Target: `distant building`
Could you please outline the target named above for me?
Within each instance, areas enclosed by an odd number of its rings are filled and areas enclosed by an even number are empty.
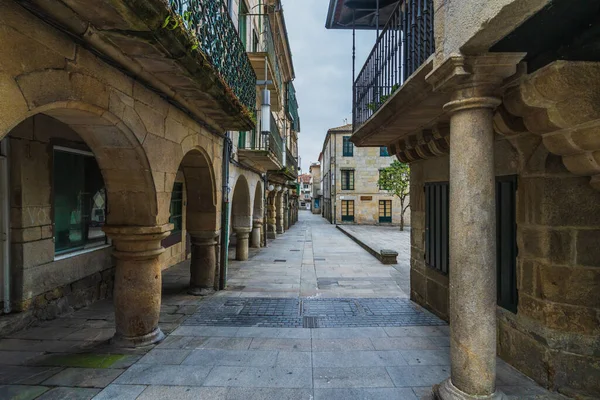
[[[309,172],[311,176],[312,182],[312,210],[313,214],[321,214],[321,196],[322,192],[321,183],[321,167],[319,163],[313,163],[310,167]],[[321,160],[322,155],[321,153],[318,160]]]
[[[393,160],[389,155],[386,147],[374,148],[356,148],[349,140],[352,133],[352,125],[348,124],[328,131],[323,144],[321,168],[323,186],[322,193],[322,216],[334,224],[348,223],[365,224],[399,224],[401,208],[399,199],[387,191],[380,188],[378,182],[380,170],[389,166]],[[405,223],[410,224],[409,216],[405,215]]]
[[[311,209],[312,193],[312,178],[310,174],[303,174],[298,177],[298,181],[300,185],[300,191],[299,196],[300,208]]]

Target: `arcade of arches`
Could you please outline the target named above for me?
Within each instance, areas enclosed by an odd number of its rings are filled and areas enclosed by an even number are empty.
[[[219,289],[219,272],[223,264],[220,249],[224,242],[223,232],[230,231],[237,237],[237,259],[247,259],[249,245],[260,247],[265,245],[264,216],[267,185],[260,174],[231,165],[228,183],[231,217],[223,219],[223,151],[225,136],[209,132],[205,126],[139,82],[120,72],[50,27],[27,18],[23,11],[0,5],[0,42],[10,44],[0,49],[0,136],[5,163],[0,164],[0,176],[4,176],[11,195],[0,200],[9,212],[0,216],[10,222],[10,306],[13,312],[28,315],[12,326],[1,325],[2,329],[19,330],[36,319],[51,319],[64,312],[114,295],[116,330],[115,340],[127,346],[145,345],[163,338],[158,322],[161,300],[161,270],[184,260],[190,259],[190,294],[203,295]],[[276,210],[276,221],[284,221],[287,205]],[[35,40],[30,40],[24,28],[36,30]],[[289,188],[283,188],[277,195],[288,197]],[[227,230],[223,220],[231,222]]]

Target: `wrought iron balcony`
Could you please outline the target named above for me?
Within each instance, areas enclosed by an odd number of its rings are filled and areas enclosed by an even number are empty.
[[[435,50],[433,30],[433,0],[401,0],[397,5],[379,36],[376,43],[354,83],[353,88],[353,130],[355,131],[371,117],[393,94],[427,59]]]
[[[271,92],[271,107],[273,111],[280,111],[282,106],[281,100],[283,89],[283,80],[276,52],[276,47],[269,17],[265,15],[261,17],[260,23],[262,30],[258,43],[248,53],[249,59],[258,79],[263,80],[266,72],[266,79],[272,82],[267,86]]]
[[[165,19],[165,28],[174,29],[181,23],[192,37],[193,44],[192,49],[201,52],[218,73],[219,77],[224,81],[248,112],[253,112],[256,106],[256,76],[252,68],[244,47],[223,0],[169,0],[170,10],[177,16],[175,20]]]
[[[292,153],[290,149],[286,149],[286,168],[290,175],[294,179],[296,179],[298,174],[298,163],[297,159]]]
[[[292,82],[288,82],[287,87],[287,94],[286,111],[291,119],[292,120],[292,124],[291,128],[296,132],[300,132],[300,118],[298,112],[298,105],[295,88]]]
[[[238,144],[238,155],[240,162],[246,164],[263,172],[270,171],[277,171],[283,168],[283,141],[281,137],[279,129],[275,120],[271,114],[271,129],[268,135],[257,133],[257,129],[251,132],[240,132],[240,140]]]

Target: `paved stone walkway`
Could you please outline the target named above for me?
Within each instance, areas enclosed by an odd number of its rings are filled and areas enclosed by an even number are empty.
[[[107,343],[114,326],[111,303],[106,301],[0,340],[0,399],[212,399],[276,400],[313,399],[426,399],[432,385],[445,379],[450,372],[448,326],[410,301],[396,281],[398,270],[382,264],[318,216],[302,211],[299,223],[264,249],[252,252],[248,262],[232,262],[229,279],[230,288],[208,299],[195,298],[184,293],[189,277],[186,264],[172,268],[164,274],[162,329],[171,334],[155,348],[130,351],[113,348]],[[499,359],[498,364],[498,386],[514,399],[554,398]]]

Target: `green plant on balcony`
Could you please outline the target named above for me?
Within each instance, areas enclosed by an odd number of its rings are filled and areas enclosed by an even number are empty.
[[[393,94],[395,91],[399,89],[399,84],[394,84],[391,89],[390,93],[386,95],[381,95],[378,102],[374,102],[370,103],[367,104],[367,108],[373,112],[374,112],[381,107],[380,106],[384,104]]]

